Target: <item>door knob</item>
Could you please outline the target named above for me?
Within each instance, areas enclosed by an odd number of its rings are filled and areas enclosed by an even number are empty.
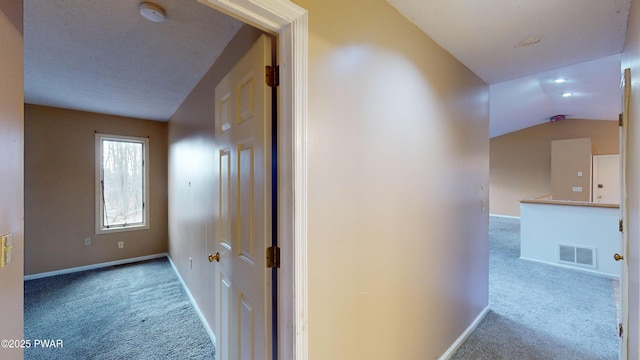
[[[624,259],[624,257],[617,253],[615,253],[614,256],[613,255],[615,261],[619,261]]]
[[[217,251],[215,255],[209,254],[208,256],[209,262],[213,262],[215,260],[217,262],[221,261],[220,260],[220,255]]]

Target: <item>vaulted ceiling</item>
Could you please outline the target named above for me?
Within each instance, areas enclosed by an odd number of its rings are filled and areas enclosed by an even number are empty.
[[[565,114],[570,118],[615,120],[620,110],[620,55],[624,42],[630,0],[539,0],[533,1],[517,0],[387,0],[396,8],[454,56],[490,85],[490,137],[546,122],[552,115]],[[152,23],[138,15],[138,0],[24,0],[25,74],[25,102],[29,103],[164,121],[170,117],[243,24],[192,0],[156,0],[166,10],[166,22]],[[567,81],[559,85],[552,81],[562,77]],[[571,97],[561,97],[564,92],[572,93]]]
[[[488,1],[466,0],[387,0],[397,9],[444,48],[490,85],[490,137],[546,122],[552,115],[563,114],[570,118],[616,120],[620,111],[620,54],[623,49],[631,0],[534,0],[494,0]],[[552,81],[561,77],[567,81],[560,84]],[[562,97],[564,92],[569,92],[572,96]]]

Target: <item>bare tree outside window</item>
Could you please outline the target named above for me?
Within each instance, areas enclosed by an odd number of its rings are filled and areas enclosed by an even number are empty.
[[[145,197],[146,177],[145,167],[146,139],[137,140],[128,138],[117,138],[100,136],[100,158],[99,200],[100,226],[101,230],[146,225]]]

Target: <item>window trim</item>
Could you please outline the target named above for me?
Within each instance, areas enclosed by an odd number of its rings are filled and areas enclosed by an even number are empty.
[[[145,230],[150,228],[149,203],[149,139],[143,137],[125,136],[99,133],[95,133],[95,226],[96,234],[107,234],[119,232]],[[103,178],[103,157],[102,144],[104,140],[110,140],[130,142],[141,143],[143,147],[143,205],[143,213],[142,211],[143,220],[141,224],[131,225],[119,225],[107,227],[103,227],[104,211],[101,182]]]

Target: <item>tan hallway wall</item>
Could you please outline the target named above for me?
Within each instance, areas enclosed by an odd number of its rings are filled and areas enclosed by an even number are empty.
[[[25,275],[167,252],[167,123],[25,104]],[[95,220],[95,131],[102,133],[130,136],[149,137],[149,191],[150,229],[96,235]],[[85,246],[83,240],[89,236],[92,240],[91,246]],[[125,241],[125,248],[120,250],[117,246],[117,241]]]
[[[340,359],[438,359],[488,304],[488,211],[481,213],[481,200],[488,200],[489,165],[488,86],[383,0],[295,0],[309,12],[308,232],[309,360]]]
[[[490,194],[490,214],[513,216],[520,216],[519,201],[525,197],[540,196],[551,192],[551,141],[564,139],[591,138],[592,150],[593,155],[618,154],[618,128],[617,121],[568,119],[557,123],[546,123],[515,132],[492,138],[490,142],[490,175],[491,179]]]
[[[628,249],[625,255],[625,262],[628,266],[629,272],[628,300],[629,316],[628,328],[626,332],[629,343],[629,354],[628,359],[640,359],[640,353],[640,210],[640,0],[632,0],[624,49],[621,64],[622,69],[631,67],[631,92],[628,130],[626,179],[628,186],[628,223],[625,227],[629,237]]]
[[[0,234],[13,233],[12,261],[7,267],[0,269],[0,339],[23,339],[23,257],[24,231],[23,216],[24,212],[23,199],[23,168],[24,164],[23,143],[24,126],[23,117],[23,9],[21,0],[0,0],[0,65],[0,137],[0,164],[2,168],[0,179]],[[0,358],[4,360],[17,360],[23,358],[23,351],[19,349],[6,349],[0,346]]]
[[[216,85],[251,46],[262,32],[244,25],[169,121],[169,252],[171,258],[209,324],[213,325],[215,320],[213,302],[213,266],[207,259],[207,239],[213,236],[215,230],[213,197],[215,189],[214,184],[217,168],[214,158],[214,90]],[[189,258],[194,260],[191,268]]]

